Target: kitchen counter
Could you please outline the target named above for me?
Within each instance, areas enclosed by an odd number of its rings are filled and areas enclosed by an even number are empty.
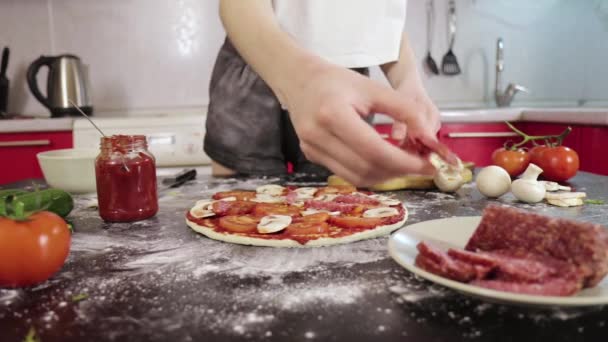
[[[0,120],[0,133],[32,132],[66,131],[72,131],[73,118],[36,118],[34,119],[12,119]]]
[[[71,216],[75,229],[70,256],[62,271],[49,281],[30,289],[0,290],[0,329],[3,341],[21,341],[30,327],[35,327],[44,342],[66,341],[381,341],[605,341],[608,324],[608,306],[582,309],[536,309],[495,304],[468,297],[412,276],[388,256],[387,236],[351,244],[312,249],[277,249],[234,245],[210,240],[191,231],[184,223],[185,212],[196,200],[207,197],[217,191],[238,188],[252,188],[278,179],[215,179],[203,176],[181,188],[161,191],[159,215],[152,219],[131,224],[108,224],[101,221],[95,209],[87,207],[92,199],[85,196],[76,197],[77,206]],[[490,201],[483,198],[472,185],[468,184],[453,195],[434,192],[412,191],[396,192],[411,212],[407,224],[444,217],[478,215]],[[560,208],[539,204],[534,206],[515,203],[512,195],[506,195],[499,202],[536,211],[543,214],[581,219],[608,225],[607,205],[588,205],[576,208]],[[608,200],[608,178],[581,172],[572,182],[576,189],[588,192],[589,198]]]

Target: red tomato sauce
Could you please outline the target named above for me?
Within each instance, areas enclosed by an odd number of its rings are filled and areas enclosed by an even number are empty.
[[[102,138],[102,150],[96,161],[96,181],[100,216],[107,222],[129,222],[141,220],[154,216],[158,210],[158,204],[155,161],[153,156],[148,152],[144,136],[129,136],[120,135]]]

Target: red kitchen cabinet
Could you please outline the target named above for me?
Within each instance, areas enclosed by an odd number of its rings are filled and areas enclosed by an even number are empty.
[[[455,152],[464,161],[473,162],[478,166],[485,166],[491,164],[491,156],[493,151],[503,146],[508,141],[519,141],[517,134],[510,130],[508,126],[504,123],[444,123],[439,132],[439,140]],[[523,125],[517,123],[516,127],[523,128]]]
[[[73,147],[72,131],[55,131],[53,132],[35,132],[13,133],[0,133],[0,159],[2,167],[0,171],[0,185],[30,178],[39,178],[43,177],[36,155],[40,152],[57,149],[69,148]]]
[[[493,123],[444,123],[438,134],[439,140],[448,146],[464,160],[473,162],[478,166],[484,166],[491,165],[491,155],[493,151],[503,146],[506,141],[520,142],[521,138],[509,129],[505,123],[497,122]],[[557,123],[531,122],[520,122],[513,124],[519,129],[530,135],[557,135],[564,131],[569,125],[574,129],[565,139],[563,144],[577,151],[581,163],[580,170],[604,175],[608,175],[608,158],[602,157],[607,153],[603,150],[608,144],[608,126],[572,125]],[[386,140],[391,141],[388,137],[391,129],[391,124],[376,125],[376,129]]]

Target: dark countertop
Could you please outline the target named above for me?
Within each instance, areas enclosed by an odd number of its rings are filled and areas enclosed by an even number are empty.
[[[92,198],[77,196],[77,209],[70,215],[75,227],[70,256],[62,271],[48,281],[34,288],[15,290],[0,290],[0,341],[21,341],[30,327],[34,327],[44,341],[257,341],[464,341],[605,341],[608,331],[608,307],[598,307],[583,309],[537,309],[494,304],[467,297],[412,276],[389,257],[386,249],[387,237],[338,246],[310,249],[280,249],[234,245],[213,241],[191,231],[184,223],[184,213],[196,200],[208,197],[215,191],[236,188],[251,188],[276,179],[222,180],[201,177],[195,182],[163,192],[160,201],[161,210],[155,218],[131,224],[107,224],[102,222],[95,209],[87,208]],[[472,185],[467,185],[454,195],[417,191],[397,192],[411,211],[408,224],[441,217],[479,215],[487,202]],[[506,195],[501,202],[551,215],[577,218],[608,225],[607,205],[588,205],[577,208],[558,208],[540,204],[532,206],[514,203],[512,195]],[[608,200],[608,177],[581,173],[571,182],[577,189],[588,192],[589,198]],[[80,294],[87,297],[81,300],[73,299]]]

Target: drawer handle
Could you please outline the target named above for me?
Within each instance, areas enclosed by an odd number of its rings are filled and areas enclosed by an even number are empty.
[[[0,142],[0,147],[15,147],[34,146],[47,146],[51,145],[51,141],[49,140],[26,140],[22,141],[14,141]]]
[[[447,134],[447,137],[452,138],[489,138],[510,137],[515,137],[519,135],[514,132],[453,132]]]

